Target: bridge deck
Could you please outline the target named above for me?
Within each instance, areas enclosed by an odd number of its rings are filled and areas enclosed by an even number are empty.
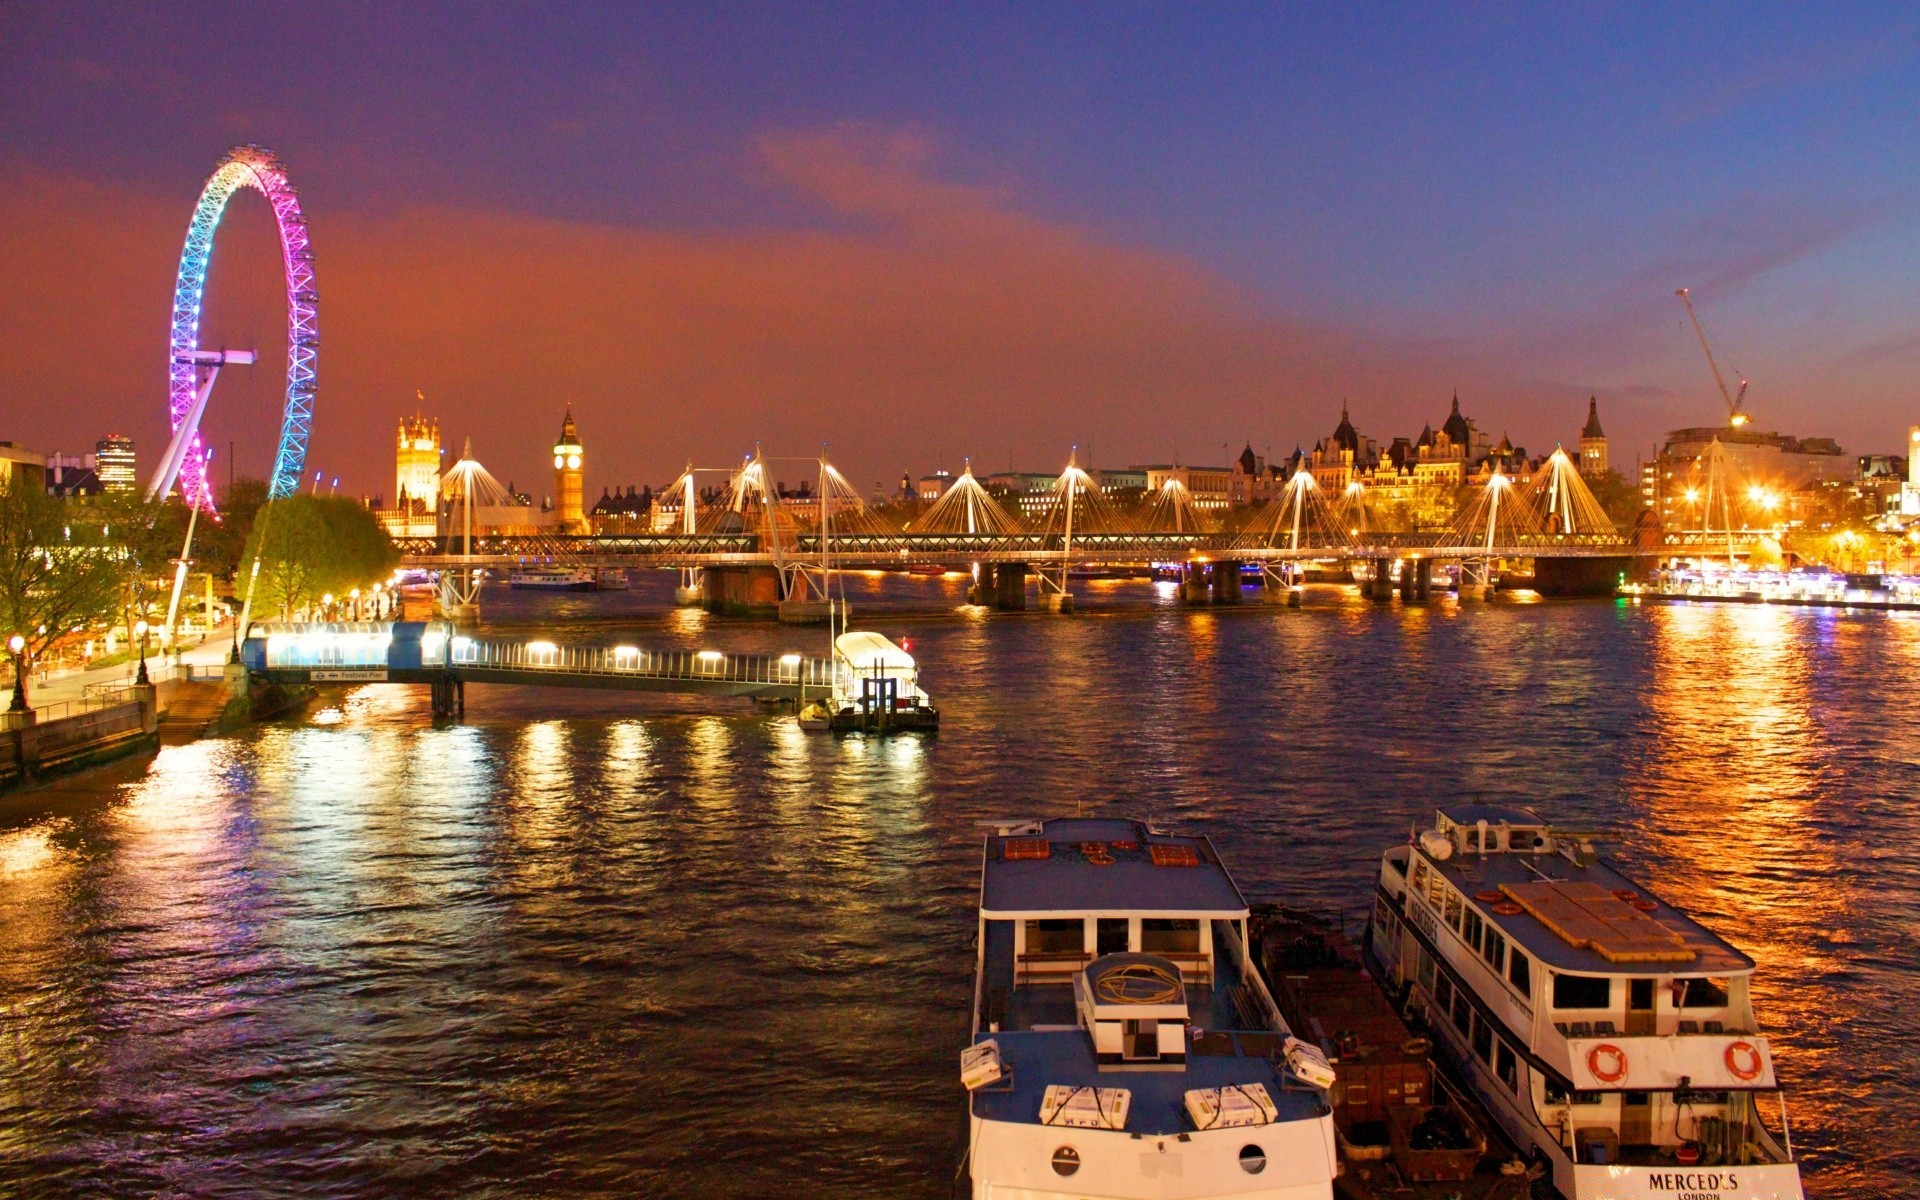
[[[1070,550],[1058,533],[960,534],[902,532],[895,534],[835,534],[829,539],[828,556],[837,567],[872,568],[1011,562],[1038,565],[1063,562],[1129,564],[1220,559],[1267,561],[1420,557],[1446,559],[1632,556],[1639,551],[1632,542],[1611,534],[1525,535],[1489,546],[1481,542],[1463,543],[1453,533],[1370,534],[1291,549],[1265,533],[1075,533]],[[755,534],[714,534],[479,536],[469,544],[462,538],[397,538],[406,564],[421,567],[462,565],[511,566],[533,561],[589,560],[608,566],[673,568],[812,564],[822,557],[817,533],[784,539],[777,554]]]

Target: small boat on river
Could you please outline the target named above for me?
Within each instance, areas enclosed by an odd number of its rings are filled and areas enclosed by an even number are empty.
[[[1555,828],[1528,809],[1469,802],[1440,810],[1433,827],[1383,855],[1367,946],[1373,967],[1421,1013],[1439,1050],[1510,1139],[1545,1164],[1553,1186],[1570,1200],[1736,1200],[1799,1200],[1803,1195],[1770,1046],[1757,1024],[1749,993],[1754,960],[1597,856],[1591,833]],[[1778,1101],[1779,1134],[1762,1123],[1763,1101]]]
[[[1213,1197],[1317,1200],[1330,1197],[1338,1164],[1329,1095],[1335,1074],[1317,1047],[1292,1035],[1248,950],[1248,905],[1206,837],[1180,835],[1131,819],[1058,818],[995,824],[984,840],[972,1039],[960,1059],[969,1108],[968,1160],[974,1200],[1196,1200]]]
[[[597,590],[599,585],[594,571],[588,569],[532,568],[511,573],[508,578],[509,587],[516,590],[530,590],[584,592]]]

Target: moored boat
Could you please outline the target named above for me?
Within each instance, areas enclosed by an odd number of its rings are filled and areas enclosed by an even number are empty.
[[[1429,1037],[1409,1027],[1366,966],[1336,917],[1278,905],[1259,905],[1252,912],[1251,931],[1258,958],[1285,1021],[1302,1036],[1317,1043],[1338,1074],[1331,1095],[1338,1144],[1345,1166],[1337,1188],[1355,1199],[1391,1195],[1423,1200],[1477,1200],[1518,1195],[1526,1169],[1504,1143],[1489,1146],[1487,1115],[1436,1067]]]
[[[1799,1199],[1803,1194],[1768,1040],[1758,1028],[1749,993],[1755,961],[1596,856],[1592,834],[1555,828],[1525,808],[1465,803],[1439,811],[1435,826],[1383,856],[1368,945],[1375,967],[1425,1015],[1436,1044],[1510,1139],[1546,1164],[1555,1189],[1574,1200],[1662,1197]],[[1762,1100],[1778,1100],[1779,1135],[1762,1122]]]
[[[960,1063],[970,1109],[968,1161],[975,1200],[1042,1200],[1053,1197],[1165,1200],[1225,1196],[1312,1200],[1330,1197],[1337,1163],[1328,1090],[1335,1076],[1317,1047],[1293,1037],[1249,953],[1247,904],[1209,841],[1126,819],[1060,818],[998,824],[984,839],[973,1035]]]

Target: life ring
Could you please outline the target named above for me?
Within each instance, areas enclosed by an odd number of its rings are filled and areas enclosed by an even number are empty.
[[[1591,1074],[1603,1083],[1615,1083],[1626,1077],[1628,1066],[1627,1057],[1620,1048],[1610,1043],[1602,1043],[1591,1048],[1587,1056],[1587,1065]],[[1612,1066],[1608,1069],[1604,1069],[1600,1066],[1603,1055],[1611,1058]]]
[[[1497,891],[1483,891],[1475,894],[1475,900],[1490,903],[1499,901],[1504,898],[1504,893]]]
[[[1632,907],[1639,911],[1648,912],[1656,911],[1659,908],[1658,903],[1648,898],[1641,898],[1631,901]]]
[[[1749,1042],[1743,1040],[1730,1043],[1725,1049],[1723,1058],[1728,1070],[1735,1076],[1743,1081],[1753,1081],[1761,1075],[1764,1063],[1762,1056],[1758,1049]],[[1743,1055],[1748,1058],[1750,1065],[1743,1067],[1738,1060]]]
[[[1521,915],[1525,910],[1520,904],[1509,902],[1502,902],[1492,905],[1491,912],[1497,915],[1506,916],[1514,916]]]
[[[1638,898],[1638,894],[1631,889],[1623,889],[1614,889],[1612,895],[1621,901],[1632,901]]]

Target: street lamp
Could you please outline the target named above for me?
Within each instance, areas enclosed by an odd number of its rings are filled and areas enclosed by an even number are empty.
[[[14,633],[6,643],[14,658],[15,681],[10,711],[25,712],[29,707],[25,684],[25,667],[23,653],[26,644],[23,635]]]
[[[146,686],[150,684],[147,662],[147,639],[149,627],[145,620],[139,620],[135,626],[135,633],[140,641],[140,653],[136,684],[142,686]]]

